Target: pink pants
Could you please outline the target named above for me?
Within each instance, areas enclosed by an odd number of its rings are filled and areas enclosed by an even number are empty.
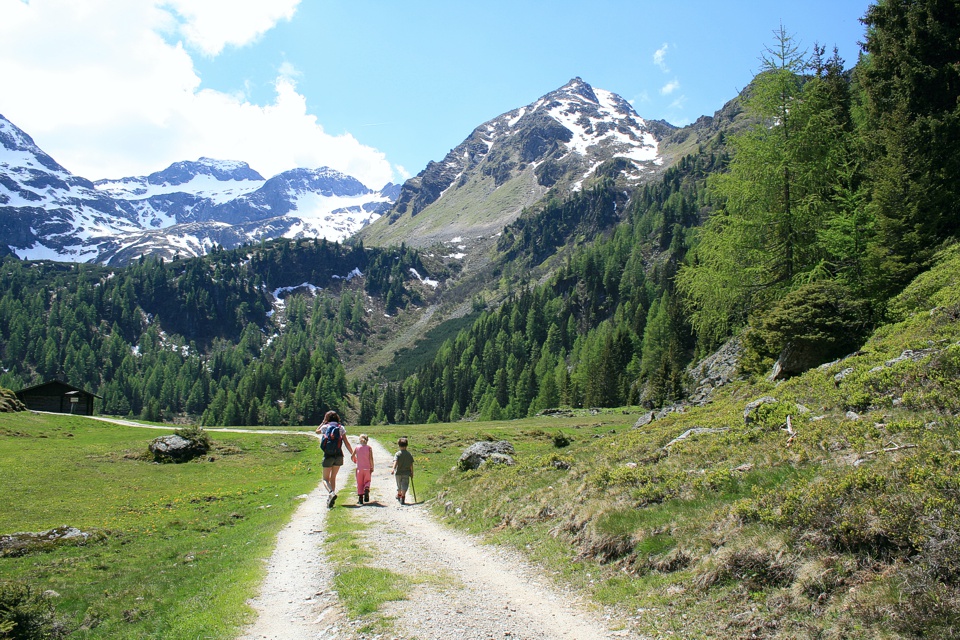
[[[357,468],[356,472],[357,490],[358,495],[362,494],[371,487],[371,470]]]

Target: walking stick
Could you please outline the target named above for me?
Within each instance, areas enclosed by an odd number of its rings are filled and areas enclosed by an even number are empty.
[[[418,501],[417,500],[415,486],[414,479],[412,475],[411,475],[410,479],[411,487],[413,495],[414,503],[415,505]]]

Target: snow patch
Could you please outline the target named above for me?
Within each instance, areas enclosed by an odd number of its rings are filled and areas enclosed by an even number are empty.
[[[418,280],[424,284],[429,286],[435,289],[439,284],[439,281],[427,278],[423,278],[416,269],[411,267],[409,270]]]

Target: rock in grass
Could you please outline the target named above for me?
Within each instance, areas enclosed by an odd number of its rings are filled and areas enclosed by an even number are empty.
[[[175,434],[155,438],[148,447],[156,462],[184,462],[203,455],[208,451],[208,447],[202,442],[185,438]]]
[[[633,429],[638,429],[648,425],[656,419],[656,415],[652,410],[640,416],[634,424]]]
[[[502,441],[494,442],[484,441],[475,443],[466,449],[458,461],[458,468],[463,471],[477,469],[482,463],[495,454],[499,454],[508,457],[512,463],[511,455],[515,452],[514,447],[507,441]]]
[[[34,553],[50,551],[62,545],[80,546],[89,542],[101,540],[106,536],[100,532],[85,532],[75,527],[65,525],[41,532],[22,532],[4,535],[0,535],[0,557],[19,557]]]

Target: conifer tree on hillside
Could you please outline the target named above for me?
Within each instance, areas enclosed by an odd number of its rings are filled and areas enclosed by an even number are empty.
[[[729,138],[733,153],[728,172],[711,176],[709,186],[721,204],[700,231],[691,258],[678,274],[677,285],[692,310],[692,321],[702,346],[713,347],[746,322],[752,313],[762,312],[789,292],[806,283],[835,277],[843,270],[858,273],[855,253],[849,249],[849,233],[864,233],[862,226],[846,224],[851,215],[849,190],[857,185],[849,110],[849,91],[838,55],[824,61],[822,48],[816,47],[813,57],[800,52],[782,26],[763,58],[763,69],[749,88],[744,105],[758,124]]]
[[[960,156],[955,148],[960,135],[960,3],[950,0],[881,0],[870,7],[862,21],[866,26],[865,56],[858,76],[864,91],[870,138],[877,154],[872,169],[872,194],[878,217],[879,242],[873,252],[877,269],[885,275],[887,293],[895,292],[926,266],[941,242],[957,237],[960,227]]]

